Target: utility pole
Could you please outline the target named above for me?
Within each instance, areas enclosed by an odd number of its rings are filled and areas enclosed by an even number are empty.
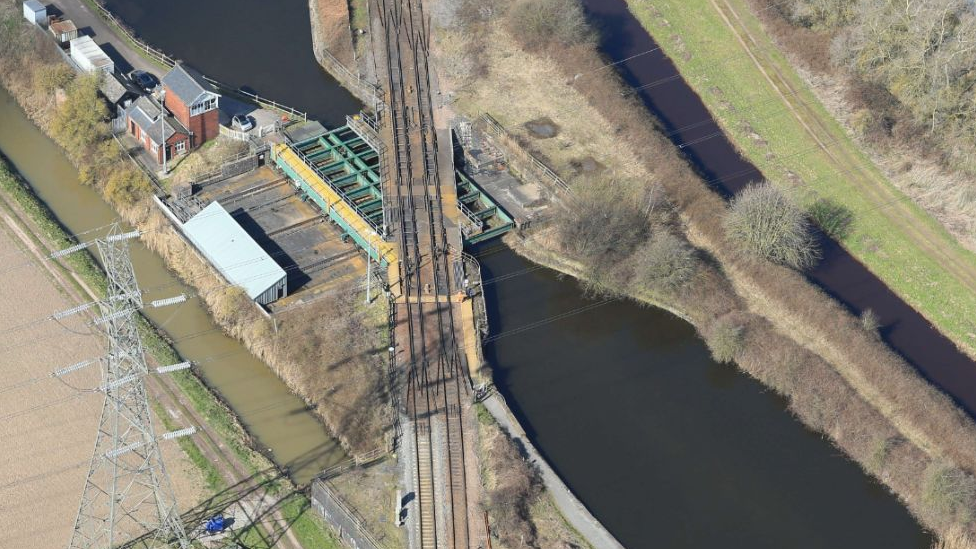
[[[166,145],[165,126],[165,88],[160,87],[160,118],[161,130],[162,166],[162,172],[165,177],[167,171]]]
[[[130,258],[127,241],[138,236],[138,231],[123,233],[116,224],[106,237],[96,242],[108,280],[106,298],[98,303],[100,315],[93,323],[104,330],[109,350],[103,361],[103,378],[100,390],[105,396],[93,453],[68,549],[107,549],[121,545],[151,548],[178,546],[182,549],[188,549],[190,545],[176,506],[175,497],[161,455],[153,429],[144,379],[148,372],[143,346],[138,331],[138,315],[143,303]],[[193,433],[193,428],[162,435],[167,439]],[[189,362],[160,369],[167,372],[189,367]],[[177,303],[180,298],[153,302],[153,306]]]
[[[372,244],[367,233],[367,277],[366,300],[366,305],[370,304],[371,300],[371,290],[372,268],[372,257],[371,252],[372,248]]]

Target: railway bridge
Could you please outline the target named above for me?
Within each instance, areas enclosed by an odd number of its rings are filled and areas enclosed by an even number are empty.
[[[274,162],[312,202],[368,254],[371,260],[386,270],[391,304],[392,368],[400,388],[396,390],[402,425],[399,450],[409,502],[406,515],[411,549],[470,549],[486,546],[486,527],[480,509],[480,481],[474,448],[471,382],[467,365],[479,366],[480,346],[477,331],[486,327],[470,296],[479,276],[477,262],[462,252],[463,245],[499,235],[513,227],[512,219],[469,179],[454,169],[450,128],[435,116],[428,52],[428,19],[419,0],[369,0],[373,21],[373,45],[385,99],[378,118],[350,117],[346,126],[301,141],[275,145],[271,150]]]
[[[475,508],[479,502],[480,480],[473,450],[471,397],[462,321],[463,289],[458,286],[455,266],[464,262],[454,250],[461,250],[464,215],[458,203],[450,130],[435,117],[429,59],[429,21],[419,0],[372,0],[372,10],[382,29],[374,29],[374,55],[385,80],[386,109],[382,112],[381,136],[390,168],[383,182],[389,205],[391,231],[399,252],[398,273],[392,273],[394,357],[405,384],[403,410],[408,420],[401,453],[409,454],[407,478],[415,497],[414,511],[408,514],[411,547],[423,549],[467,549],[484,545],[477,542],[486,538]]]

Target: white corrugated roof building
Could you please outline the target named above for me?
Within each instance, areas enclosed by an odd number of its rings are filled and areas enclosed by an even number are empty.
[[[102,71],[108,73],[114,72],[114,63],[96,43],[88,36],[81,36],[70,41],[70,56],[80,67],[84,71],[89,72]]]
[[[217,202],[213,202],[185,223],[183,229],[185,234],[197,248],[230,283],[243,288],[249,297],[259,303],[266,304],[282,297],[287,294],[286,273],[246,232],[234,218]]]

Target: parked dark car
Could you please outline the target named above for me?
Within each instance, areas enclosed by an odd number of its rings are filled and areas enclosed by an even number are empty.
[[[154,75],[148,72],[140,70],[135,70],[130,73],[129,77],[132,82],[145,92],[148,93],[155,89],[159,84],[158,78]]]

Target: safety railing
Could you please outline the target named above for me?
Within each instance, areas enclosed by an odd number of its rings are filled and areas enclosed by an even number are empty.
[[[349,198],[334,181],[330,178],[303,153],[292,145],[287,145],[300,159],[305,164],[329,186],[340,198],[343,202],[357,213],[364,222],[365,222],[378,234],[382,233],[382,228],[377,226],[363,210]],[[362,235],[364,239],[367,235]]]
[[[379,113],[385,108],[383,91],[379,86],[361,77],[361,75],[352,71],[348,68],[325,48],[320,48],[319,51],[321,55],[320,62],[325,66],[326,70],[342,84],[351,90],[361,100],[369,105],[375,113]]]
[[[512,137],[510,133],[490,115],[485,112],[481,118],[485,125],[487,135],[501,141],[500,146],[511,164],[511,157],[515,156],[519,160],[527,164],[528,169],[534,172],[537,177],[552,184],[559,190],[569,191],[570,187],[560,176],[530,153]]]

